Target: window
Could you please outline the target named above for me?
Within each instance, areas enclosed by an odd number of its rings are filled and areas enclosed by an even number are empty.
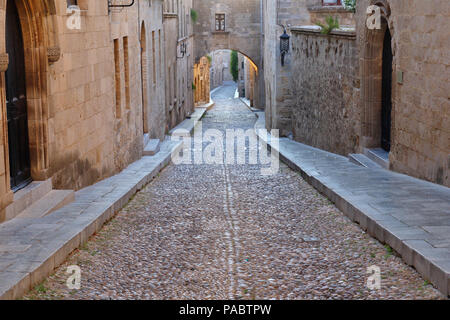
[[[218,31],[225,31],[225,14],[216,14],[215,16],[216,21],[215,30]]]
[[[120,66],[120,54],[119,41],[118,39],[114,39],[114,50],[115,72],[115,79],[116,101],[116,118],[121,118],[121,87]]]
[[[161,44],[161,29],[159,29],[158,32],[159,49],[158,50],[159,66],[159,77],[162,78],[162,61]]]
[[[73,6],[77,6],[78,5],[77,0],[67,0],[67,7]]]
[[[124,37],[123,40],[123,45],[124,57],[123,55],[124,61],[124,67],[125,87],[125,98],[126,108],[130,110],[130,77],[129,66],[128,37]]]
[[[325,6],[330,6],[334,5],[334,6],[338,5],[342,5],[342,0],[322,0],[322,5]]]
[[[153,84],[156,84],[156,46],[155,35],[155,31],[152,31],[152,56],[153,80]]]

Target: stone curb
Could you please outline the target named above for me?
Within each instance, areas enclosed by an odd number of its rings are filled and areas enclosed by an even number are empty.
[[[279,159],[289,166],[292,169],[300,173],[303,178],[311,185],[335,204],[337,208],[353,221],[358,223],[364,231],[384,244],[388,244],[392,248],[401,256],[405,263],[415,268],[425,279],[429,281],[446,297],[450,297],[450,266],[445,258],[431,257],[426,253],[426,249],[432,247],[427,242],[420,240],[402,240],[400,236],[388,228],[392,226],[389,220],[384,220],[383,215],[378,212],[369,206],[359,205],[351,201],[351,195],[342,190],[335,190],[327,186],[326,181],[321,181],[320,176],[317,172],[308,172],[308,170],[303,168],[278,150],[274,149],[279,155]],[[273,149],[269,141],[259,134],[259,130],[266,130],[265,125],[264,113],[255,113],[258,119],[255,125],[255,133],[268,148],[269,150]],[[280,139],[280,150],[282,142]],[[330,153],[322,151],[326,154]]]
[[[198,106],[200,107],[196,107],[196,111],[192,114],[190,119],[187,119],[171,130],[170,130],[168,138],[170,138],[170,136],[184,136],[191,135],[194,131],[195,128],[199,123],[209,109],[203,106]]]
[[[77,192],[78,196],[74,203],[68,205],[41,219],[40,224],[49,223],[58,220],[63,226],[55,232],[50,231],[48,236],[52,238],[50,242],[45,240],[40,248],[30,248],[33,252],[31,262],[28,258],[23,265],[23,270],[16,270],[0,272],[0,300],[7,300],[18,299],[31,290],[52,273],[54,269],[61,265],[72,252],[86,243],[93,234],[100,231],[105,223],[111,219],[128,203],[132,196],[153,180],[161,170],[171,163],[172,155],[182,150],[182,142],[173,142],[167,141],[163,143],[162,150],[155,157],[145,157],[132,164],[119,174]],[[90,194],[95,194],[96,189],[105,188],[110,179],[130,181],[126,177],[133,174],[133,166],[144,160],[143,171],[145,171],[145,161],[150,158],[158,160],[142,176],[135,175],[136,180],[131,187],[117,188],[111,196],[102,196],[98,198],[93,197],[84,212],[76,212],[76,207],[82,204],[79,199],[88,198]],[[69,220],[74,215],[75,219]]]

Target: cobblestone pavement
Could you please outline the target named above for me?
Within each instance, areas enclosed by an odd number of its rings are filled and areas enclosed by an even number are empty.
[[[332,204],[309,185],[295,172],[281,164],[279,173],[271,176],[261,176],[259,165],[171,165],[133,199],[125,208],[81,249],[73,254],[53,275],[27,295],[26,299],[403,299],[443,298],[439,292],[423,280],[417,272],[403,263],[393,252],[363,232]],[[252,128],[256,117],[237,99],[232,99],[236,86],[228,85],[216,91],[214,98],[216,105],[203,120],[203,129]],[[68,265],[79,265],[82,271],[81,290],[68,290],[65,284],[67,277],[66,270]],[[367,268],[374,265],[381,268],[381,290],[369,290],[366,286]]]

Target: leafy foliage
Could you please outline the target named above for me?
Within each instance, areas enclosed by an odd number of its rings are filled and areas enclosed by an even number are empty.
[[[194,23],[196,23],[198,19],[198,15],[197,11],[196,11],[193,9],[191,9],[191,18]]]
[[[344,0],[343,3],[345,8],[350,11],[355,13],[356,11],[356,0]]]
[[[231,52],[230,71],[234,81],[236,82],[238,80],[239,76],[239,68],[238,64],[239,64],[237,51],[232,50],[234,51]]]
[[[332,16],[328,16],[326,19],[326,24],[322,24],[321,22],[314,23],[322,28],[321,33],[324,34],[329,34],[335,29],[339,29],[340,25],[339,26],[338,18],[333,18]]]

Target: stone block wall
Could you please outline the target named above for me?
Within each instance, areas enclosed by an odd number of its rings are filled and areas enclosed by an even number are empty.
[[[359,60],[356,42],[356,36],[354,32],[341,32],[328,35],[322,35],[317,30],[306,28],[292,28],[292,75],[292,93],[295,98],[292,108],[292,122],[294,139],[302,143],[335,153],[346,155],[357,151],[359,145],[360,125],[359,118],[360,112],[358,104],[359,98]]]

